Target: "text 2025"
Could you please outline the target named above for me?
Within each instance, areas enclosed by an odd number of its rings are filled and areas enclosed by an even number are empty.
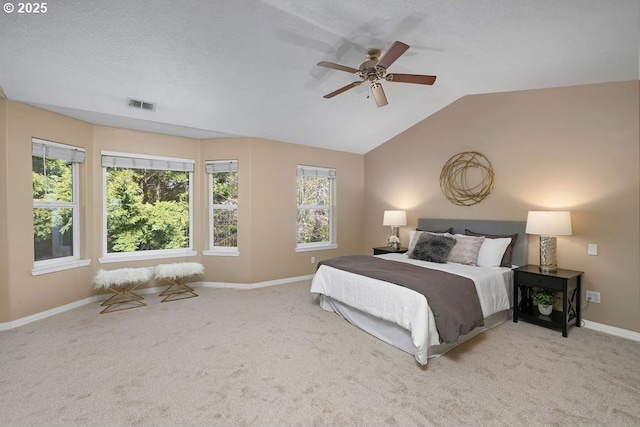
[[[42,14],[47,13],[47,2],[43,3],[17,3],[17,12],[21,14]]]

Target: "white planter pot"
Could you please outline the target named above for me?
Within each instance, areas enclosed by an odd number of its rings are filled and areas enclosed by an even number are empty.
[[[553,306],[551,305],[544,305],[538,304],[538,309],[541,315],[549,315],[551,314],[553,310]]]

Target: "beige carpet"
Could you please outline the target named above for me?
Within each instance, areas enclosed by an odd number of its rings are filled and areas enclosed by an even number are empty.
[[[324,312],[312,299],[307,282],[251,290],[199,288],[200,297],[160,304],[157,295],[146,295],[147,307],[101,315],[96,303],[8,331],[0,331],[0,425],[46,425],[95,426],[99,425],[284,426],[359,425],[363,426],[590,425],[612,426],[640,425],[640,344],[582,328],[572,328],[565,339],[560,333],[529,324],[507,322],[421,368],[411,356],[360,331],[332,313]]]

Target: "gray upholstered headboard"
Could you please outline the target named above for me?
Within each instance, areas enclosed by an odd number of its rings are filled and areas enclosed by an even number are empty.
[[[525,235],[526,221],[480,220],[444,219],[419,218],[417,228],[423,230],[444,230],[453,227],[455,233],[464,234],[466,228],[474,232],[498,235],[505,235],[518,234],[512,253],[512,264],[519,266],[528,264],[528,244],[527,233]]]

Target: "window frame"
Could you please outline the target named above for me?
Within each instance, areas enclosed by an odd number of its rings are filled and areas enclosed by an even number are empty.
[[[298,243],[298,236],[296,230],[296,252],[305,252],[319,250],[326,250],[338,248],[337,239],[336,191],[337,189],[337,172],[336,168],[323,167],[306,165],[297,165],[296,182],[296,189],[297,187],[299,178],[306,176],[317,176],[326,177],[329,181],[330,186],[329,205],[298,205],[296,199],[296,229],[297,227],[297,220],[299,209],[312,210],[328,210],[329,226],[329,241],[306,243]]]
[[[213,204],[213,198],[214,192],[213,183],[214,173],[221,173],[236,171],[238,186],[239,187],[239,163],[237,159],[230,159],[226,160],[213,160],[205,162],[205,171],[208,165],[219,165],[230,164],[228,170],[223,170],[207,172],[208,180],[208,210],[209,248],[203,251],[203,255],[218,256],[239,256],[239,246],[230,247],[214,246],[214,233],[215,229],[214,218],[214,209],[236,210],[238,214],[238,222],[237,229],[238,237],[240,232],[239,221],[239,202],[234,205],[229,205]],[[239,201],[239,189],[237,187],[238,199]]]
[[[195,160],[191,159],[123,152],[105,151],[104,149],[101,153],[102,181],[102,256],[99,259],[100,264],[154,259],[184,257],[189,257],[196,256],[197,252],[193,250],[193,207],[194,203],[193,190],[193,179],[195,167]],[[172,162],[194,164],[193,170],[188,171],[189,187],[189,244],[187,248],[149,250],[130,252],[107,252],[107,239],[108,235],[107,222],[107,168],[111,166],[102,165],[102,160],[104,156],[113,157],[118,157],[147,162],[151,162],[155,161],[171,163]],[[162,170],[173,170],[168,168]]]
[[[33,225],[33,210],[38,209],[53,209],[66,208],[72,210],[72,255],[44,260],[35,261],[35,248],[33,255],[33,267],[31,271],[33,276],[64,270],[86,266],[90,264],[90,260],[85,259],[81,259],[81,228],[79,195],[79,174],[80,172],[79,163],[84,162],[86,152],[84,148],[37,138],[32,138],[32,160],[37,146],[47,147],[55,151],[63,151],[69,153],[71,158],[72,187],[71,191],[72,197],[72,202],[49,202],[35,201],[32,194],[32,227]],[[51,158],[66,160],[54,155]],[[33,159],[32,161],[32,173],[33,171]],[[43,158],[47,158],[44,154]]]

